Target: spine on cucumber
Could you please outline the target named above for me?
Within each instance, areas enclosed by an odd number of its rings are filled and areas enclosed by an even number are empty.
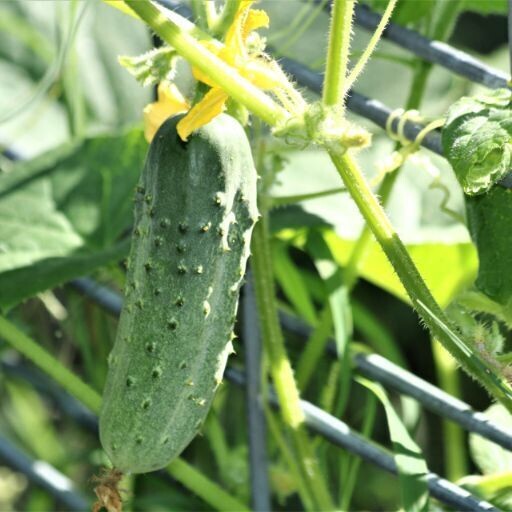
[[[100,439],[114,466],[124,472],[140,473],[160,469],[181,453],[200,429],[222,378],[228,355],[232,352],[232,340],[239,290],[249,253],[251,232],[258,215],[256,203],[256,173],[245,131],[237,121],[222,114],[192,135],[187,142],[181,141],[175,128],[180,117],[171,118],[162,125],[151,144],[136,195],[134,231],[128,265],[125,300],[112,353],[100,418]]]

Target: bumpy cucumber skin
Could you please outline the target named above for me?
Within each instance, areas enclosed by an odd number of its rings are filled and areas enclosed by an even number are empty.
[[[222,378],[228,356],[232,351],[232,334],[240,287],[249,253],[251,232],[258,215],[256,203],[256,173],[245,131],[237,121],[226,115],[221,115],[196,132],[185,143],[178,138],[176,128],[179,116],[167,120],[158,131],[150,147],[136,196],[134,231],[128,265],[125,300],[112,353],[100,418],[100,437],[102,445],[115,467],[124,472],[141,473],[160,469],[181,453],[200,429]]]
[[[486,193],[482,195],[465,197],[469,231],[478,251],[479,261],[479,267],[476,285],[481,291],[497,302],[505,305],[512,302],[512,274],[511,270],[512,260],[512,230],[510,225],[512,217],[512,189],[508,189],[496,184]]]

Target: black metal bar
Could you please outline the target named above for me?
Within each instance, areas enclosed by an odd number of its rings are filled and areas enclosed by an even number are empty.
[[[507,87],[508,78],[506,74],[487,65],[468,54],[440,41],[433,41],[410,29],[391,22],[387,26],[384,32],[383,37],[429,62],[434,63],[470,80],[491,88],[500,88]],[[366,30],[373,32],[377,27],[381,19],[380,15],[365,5],[357,4],[355,8],[355,23]]]
[[[62,505],[68,510],[76,512],[81,511],[85,511],[89,509],[90,503],[75,490],[71,481],[64,475],[52,466],[41,460],[35,460],[29,457],[5,438],[0,437],[0,458],[6,465],[23,474],[27,477],[29,481],[45,490]]]
[[[268,479],[268,469],[266,434],[266,423],[261,394],[262,384],[262,371],[261,362],[262,352],[261,339],[255,301],[251,272],[248,270],[242,298],[243,332],[245,358],[246,380],[245,386],[247,410],[249,446],[249,454],[251,485],[251,499],[252,507],[255,512],[266,512],[271,510],[271,503]]]

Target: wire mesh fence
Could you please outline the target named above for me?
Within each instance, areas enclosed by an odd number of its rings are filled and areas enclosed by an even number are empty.
[[[270,510],[265,418],[261,393],[261,343],[250,276],[243,290],[241,313],[243,318],[242,338],[245,345],[245,374],[229,367],[225,375],[231,382],[245,387],[249,438],[249,458],[251,474],[252,506],[254,510]],[[467,404],[377,354],[353,353],[353,365],[356,372],[399,393],[413,398],[425,408],[441,417],[454,421],[467,431],[476,433],[508,450],[512,450],[512,435]],[[411,30],[390,22],[383,37],[427,61],[489,88],[508,87],[508,76],[448,44],[430,40]],[[398,474],[394,458],[388,451],[353,431],[348,425],[305,400],[301,402],[308,427],[332,443],[393,474]],[[30,481],[45,489],[63,505],[72,510],[84,510],[87,502],[73,487],[72,483],[50,466],[30,459],[6,439],[0,438],[0,460],[24,474]],[[28,365],[4,356],[1,369],[29,381],[42,393],[51,395],[62,412],[93,433],[97,431],[96,417]],[[496,509],[490,504],[472,495],[468,491],[431,472],[428,476],[428,486],[433,497],[457,510],[487,511]],[[71,285],[112,315],[119,315],[123,300],[118,294],[88,278],[82,278],[72,281]],[[351,91],[347,105],[352,112],[369,120],[385,129],[392,110],[379,101]],[[302,86],[320,94],[323,76],[291,58],[282,58],[279,63]],[[380,20],[380,15],[363,5],[356,5],[356,24],[365,30],[374,31]],[[298,319],[282,312],[280,319],[283,329],[306,341],[311,329]],[[414,142],[423,125],[396,116],[390,126],[396,131],[401,123],[405,137]],[[421,145],[438,154],[443,155],[439,132],[431,132],[421,141]],[[160,0],[161,4],[187,17],[192,16],[187,7],[179,2],[170,0]],[[332,342],[327,348],[327,357],[337,356]],[[512,188],[512,173],[503,180],[502,185]],[[274,406],[278,405],[275,396],[270,392],[269,400]],[[5,150],[4,156],[15,160],[16,155]]]

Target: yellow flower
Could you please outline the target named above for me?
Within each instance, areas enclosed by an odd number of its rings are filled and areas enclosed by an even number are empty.
[[[158,101],[147,105],[144,109],[145,138],[149,143],[152,139],[160,126],[167,118],[178,113],[185,112],[190,108],[189,104],[179,91],[175,85],[168,82],[161,82],[158,87]]]
[[[261,10],[252,10],[251,6],[255,0],[241,0],[232,24],[226,33],[224,45],[208,41],[201,41],[202,45],[229,65],[236,69],[238,73],[255,85],[264,90],[273,89],[282,85],[282,75],[263,58],[248,48],[248,41],[252,32],[259,28],[268,27],[269,21],[267,14]],[[191,70],[195,78],[211,87],[202,99],[190,109],[188,113],[177,125],[178,132],[182,140],[186,140],[193,131],[206,124],[223,111],[229,96],[196,67]],[[168,116],[188,110],[189,106],[176,87],[167,85],[165,91],[160,92],[160,86],[158,101],[147,106],[145,110],[146,138],[150,140],[160,125]]]

